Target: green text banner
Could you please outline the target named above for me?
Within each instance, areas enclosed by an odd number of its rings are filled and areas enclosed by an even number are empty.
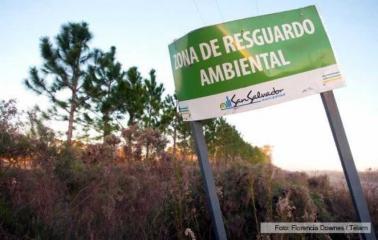
[[[206,119],[263,107],[321,92],[343,86],[344,82],[338,69],[330,43],[315,6],[310,6],[304,8],[228,22],[206,27],[193,31],[169,45],[169,49],[177,97],[179,101],[179,111],[186,121]]]

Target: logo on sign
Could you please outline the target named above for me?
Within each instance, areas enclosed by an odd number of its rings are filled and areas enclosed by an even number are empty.
[[[220,104],[220,108],[221,110],[225,110],[239,107],[257,103],[270,100],[275,99],[279,97],[285,96],[284,89],[277,89],[273,87],[272,91],[260,92],[261,91],[253,92],[251,89],[245,97],[239,97],[234,94],[230,99],[228,95],[227,97],[226,95],[226,101]]]

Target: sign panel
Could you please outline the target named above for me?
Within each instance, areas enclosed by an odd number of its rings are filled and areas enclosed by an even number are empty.
[[[169,45],[169,49],[177,97],[179,101],[179,110],[185,121],[191,121],[212,118],[268,106],[290,100],[326,91],[343,86],[344,82],[338,68],[330,43],[315,6],[310,6],[304,8],[238,20],[201,28],[193,31]]]

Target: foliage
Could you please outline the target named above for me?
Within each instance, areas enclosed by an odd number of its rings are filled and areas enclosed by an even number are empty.
[[[142,118],[144,111],[144,107],[147,102],[147,97],[145,92],[145,88],[143,84],[143,79],[140,72],[138,71],[137,67],[130,67],[127,72],[127,76],[128,84],[124,84],[120,86],[126,93],[128,89],[128,94],[122,94],[122,96],[119,96],[119,100],[123,103],[122,107],[123,111],[128,113],[129,117],[127,126],[130,126],[138,123]]]
[[[30,77],[24,82],[27,87],[36,93],[46,95],[53,104],[53,111],[54,115],[58,113],[58,108],[64,112],[60,115],[62,120],[68,120],[67,141],[70,145],[73,137],[74,122],[78,120],[76,114],[85,103],[86,97],[83,93],[83,81],[86,73],[84,69],[88,61],[92,56],[88,44],[92,37],[87,24],[83,23],[69,23],[62,26],[61,31],[56,37],[54,46],[48,37],[42,37],[40,45],[41,53],[43,60],[43,64],[39,71],[35,66],[30,69]],[[61,97],[64,91],[68,92],[68,99]]]
[[[7,101],[2,100],[0,103],[0,159],[6,159],[11,166],[17,164],[17,159],[25,157],[28,155],[31,148],[30,144],[28,142],[27,137],[20,133],[19,128],[20,123],[17,120],[18,113],[15,100],[11,100]]]
[[[186,239],[185,232],[193,234],[198,239],[214,239],[202,181],[197,163],[192,161],[188,157],[178,160],[165,151],[166,140],[159,131],[134,125],[122,131],[123,141],[112,134],[107,136],[103,144],[59,144],[40,135],[49,131],[44,125],[37,111],[29,115],[33,122],[33,130],[28,130],[26,136],[17,126],[26,126],[17,121],[17,110],[12,102],[2,102],[0,109],[3,114],[0,126],[13,143],[22,135],[28,145],[39,144],[36,148],[32,147],[28,152],[30,167],[25,169],[22,165],[9,166],[3,154],[0,178],[0,238],[5,239]],[[326,176],[309,177],[304,173],[283,171],[266,162],[253,162],[238,155],[233,161],[219,162],[211,161],[219,198],[229,239],[282,239],[311,238],[310,235],[293,236],[289,235],[265,235],[260,233],[259,226],[262,221],[271,221],[348,222],[356,219],[348,192],[342,185],[333,186]],[[377,185],[364,185],[370,210],[374,213],[378,197]],[[317,239],[331,239],[359,238],[353,235],[318,235]],[[365,173],[365,178],[374,179],[377,174],[372,171]],[[377,218],[376,213],[373,217],[373,222],[377,227]],[[146,156],[148,146],[150,155]]]
[[[127,160],[131,160],[136,161],[142,160],[142,154],[145,153],[144,159],[149,160],[150,158],[155,159],[159,159],[159,156],[161,156],[166,146],[167,142],[164,136],[158,131],[151,128],[141,129],[137,125],[133,125],[127,129],[123,129],[122,135],[126,143],[124,147],[123,146],[124,155]]]
[[[160,124],[161,112],[163,107],[162,102],[162,96],[164,89],[163,84],[158,84],[156,80],[156,75],[155,70],[152,69],[149,73],[149,78],[144,80],[144,84],[146,99],[146,103],[145,108],[142,119],[143,125],[146,128],[158,128]]]
[[[92,104],[89,106],[90,114],[85,114],[85,119],[90,128],[93,128],[102,133],[104,140],[106,136],[111,134],[113,130],[118,130],[118,124],[114,121],[122,118],[122,114],[120,112],[122,104],[119,100],[119,96],[128,94],[127,88],[128,84],[125,78],[126,73],[122,69],[122,65],[115,60],[116,47],[111,47],[110,51],[105,53],[97,49],[94,52],[94,63],[88,67],[88,71],[83,86],[85,92]]]
[[[209,120],[205,122],[205,128],[204,126],[205,136],[206,140],[209,146],[209,153],[215,161],[221,161],[225,162],[238,160],[242,159],[256,163],[266,162],[269,161],[268,157],[261,152],[261,150],[244,141],[240,134],[235,127],[226,122],[224,118],[219,118],[215,120]]]

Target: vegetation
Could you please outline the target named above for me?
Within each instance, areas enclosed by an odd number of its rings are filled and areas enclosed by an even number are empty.
[[[164,93],[164,86],[157,81],[155,71],[151,69],[148,78],[143,78],[137,67],[130,67],[126,71],[116,59],[116,47],[111,47],[107,53],[99,49],[91,49],[88,44],[92,36],[86,23],[70,23],[63,26],[57,37],[55,48],[48,38],[41,39],[41,51],[44,62],[40,69],[31,68],[29,79],[25,81],[27,87],[38,93],[47,95],[51,103],[51,109],[45,113],[37,107],[27,112],[18,112],[15,100],[0,101],[0,239],[194,239],[214,239],[206,199],[189,129],[177,113],[175,96]],[[259,232],[260,223],[266,221],[355,221],[355,216],[346,187],[333,187],[326,176],[309,176],[303,173],[286,172],[271,165],[269,151],[252,145],[244,140],[239,132],[222,118],[213,120],[204,121],[204,130],[221,206],[229,239],[336,239],[355,238],[359,236],[329,235],[264,235]],[[378,225],[378,185],[366,185],[366,194],[373,217],[374,225]],[[68,122],[67,137],[64,141],[45,124],[46,119],[56,119]],[[75,126],[92,131],[83,140],[74,134]],[[373,171],[367,177],[378,176]]]
[[[122,69],[122,65],[115,60],[116,48],[113,46],[110,51],[105,53],[97,49],[94,52],[93,65],[90,65],[86,76],[83,85],[84,90],[86,94],[91,101],[87,107],[88,113],[85,114],[85,118],[89,127],[95,128],[97,131],[102,132],[103,139],[113,131],[119,129],[115,121],[117,119],[121,119],[120,109],[122,105],[118,98],[123,94],[127,94],[128,90],[127,88],[128,84],[125,78],[126,73]]]
[[[56,48],[47,37],[42,38],[40,46],[42,56],[44,63],[39,72],[35,66],[30,69],[30,79],[25,80],[25,85],[38,94],[46,94],[53,104],[54,113],[56,113],[58,108],[65,112],[60,116],[64,120],[68,120],[67,143],[71,144],[73,135],[74,123],[77,119],[75,118],[78,111],[85,105],[86,97],[83,92],[83,81],[86,74],[84,69],[87,63],[93,56],[88,44],[92,37],[90,32],[86,23],[71,23],[62,26],[61,32],[56,37]],[[61,99],[59,93],[66,90],[69,94],[69,99]]]

